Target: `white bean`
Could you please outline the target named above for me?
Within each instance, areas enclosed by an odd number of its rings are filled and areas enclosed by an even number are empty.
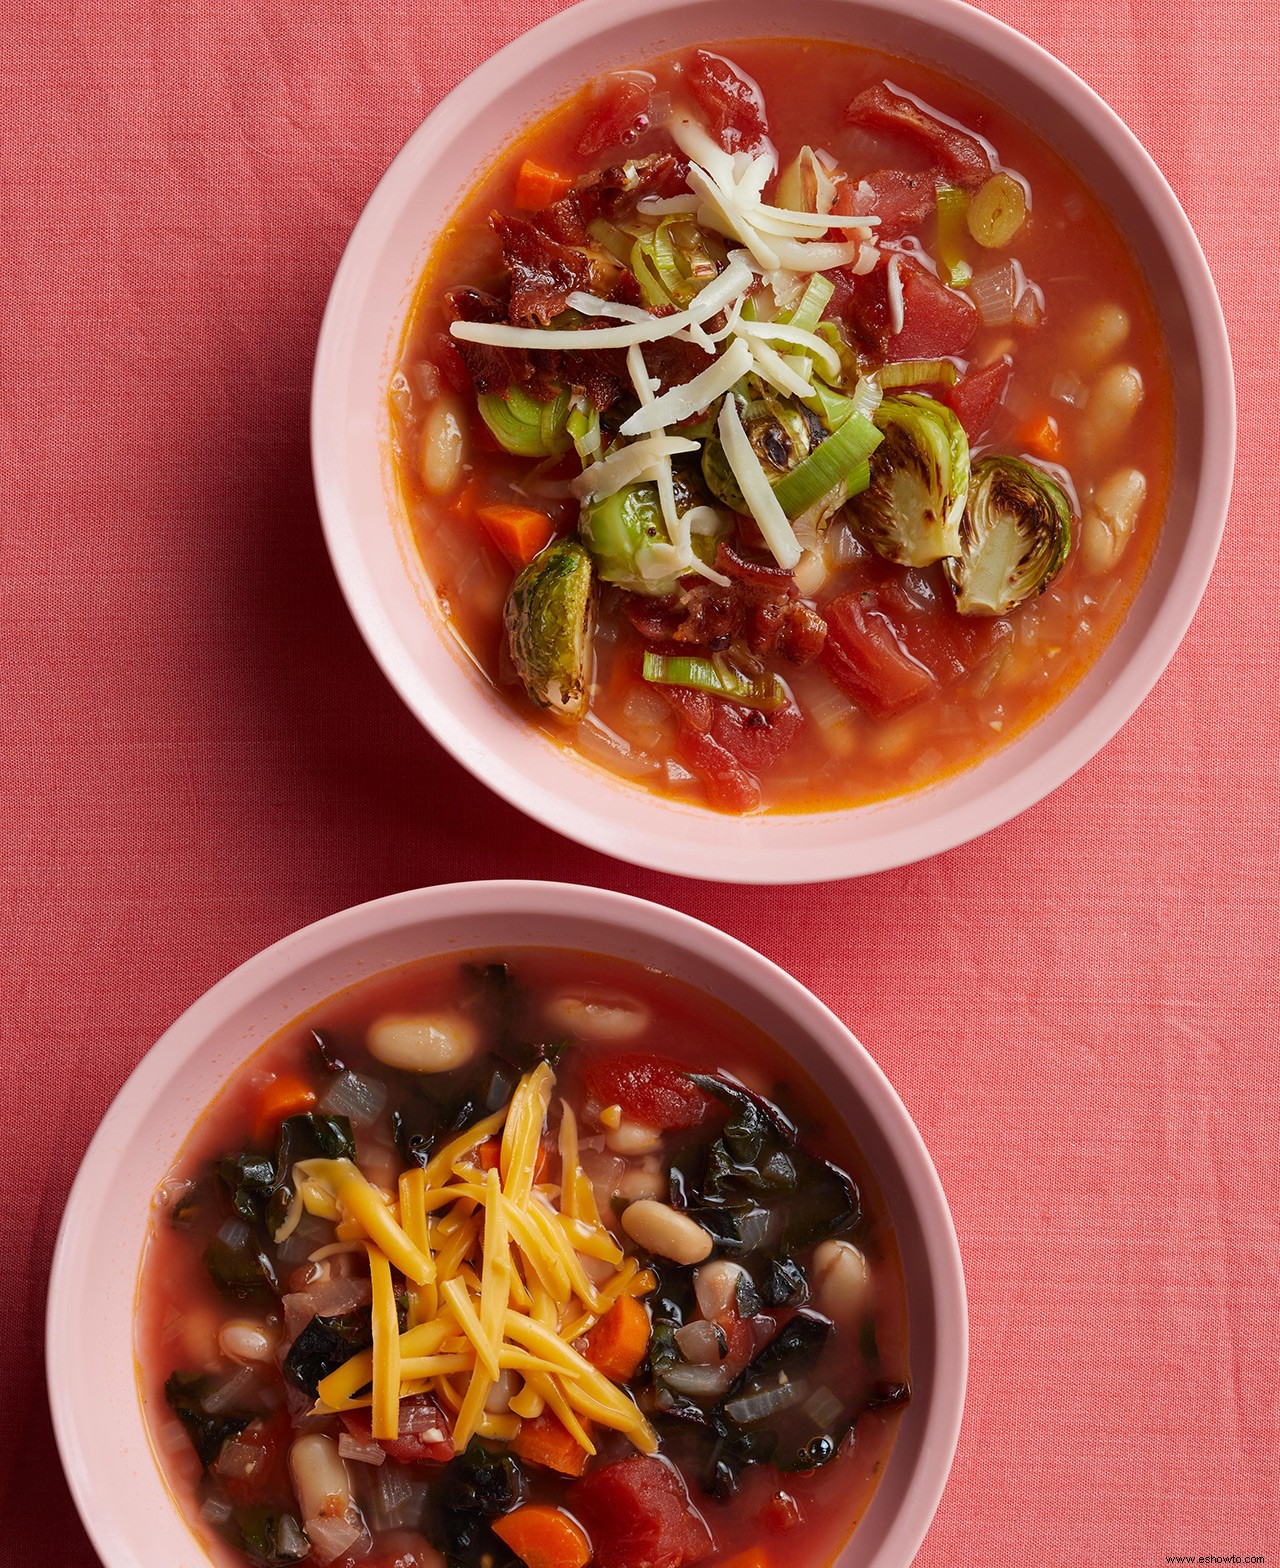
[[[506,1414],[510,1408],[511,1399],[517,1394],[521,1385],[521,1380],[517,1374],[510,1370],[503,1370],[497,1382],[493,1384],[485,1400],[484,1408],[486,1412],[493,1414]]]
[[[736,1311],[738,1286],[747,1271],[740,1265],[725,1259],[717,1259],[702,1266],[696,1271],[694,1285],[699,1309],[705,1319],[712,1320],[731,1308]]]
[[[617,1126],[608,1130],[605,1135],[606,1146],[614,1153],[625,1156],[648,1155],[661,1147],[663,1134],[660,1130],[623,1118]]]
[[[622,996],[596,996],[566,993],[551,999],[544,1008],[544,1016],[554,1029],[580,1039],[605,1042],[627,1041],[638,1037],[648,1029],[652,1018],[649,1009],[636,1000]]]
[[[1114,447],[1127,432],[1144,398],[1144,387],[1141,375],[1133,365],[1116,364],[1103,371],[1094,383],[1081,419],[1080,432],[1086,451],[1096,454]]]
[[[663,1203],[650,1199],[640,1199],[622,1211],[621,1224],[626,1233],[644,1249],[683,1265],[690,1265],[701,1262],[709,1256],[713,1247],[713,1238],[707,1231],[688,1216]]]
[[[262,1323],[243,1319],[232,1319],[223,1324],[218,1337],[219,1348],[224,1356],[243,1365],[270,1362],[279,1337]]]
[[[420,474],[426,493],[439,497],[449,494],[459,482],[466,455],[466,417],[457,399],[446,396],[437,400],[428,411],[423,428],[420,452]]]
[[[1085,508],[1082,526],[1082,558],[1087,571],[1096,576],[1115,568],[1132,536],[1146,495],[1147,483],[1144,474],[1135,468],[1122,468],[1112,473],[1102,482]]]
[[[669,1190],[669,1177],[659,1169],[650,1169],[642,1165],[628,1168],[619,1181],[617,1188],[618,1195],[629,1201],[645,1198],[655,1199],[665,1196]]]
[[[409,1015],[402,1014],[388,1015],[376,1021],[370,1029],[366,1042],[371,1054],[386,1065],[422,1073],[446,1072],[466,1064],[476,1055],[480,1043],[479,1034],[474,1024],[463,1015],[453,1012],[435,1014]]]
[[[333,1438],[321,1433],[310,1433],[297,1438],[290,1447],[288,1463],[295,1493],[305,1521],[324,1518],[341,1519],[354,1509],[354,1501],[346,1465]]]
[[[815,1297],[819,1309],[835,1320],[847,1320],[860,1314],[867,1304],[871,1292],[872,1278],[866,1258],[857,1246],[846,1241],[830,1240],[821,1244],[815,1251],[813,1261]]]
[[[1073,336],[1074,357],[1081,369],[1087,373],[1100,369],[1123,347],[1130,334],[1131,322],[1128,312],[1119,304],[1112,302],[1091,309],[1083,314],[1076,326]]]

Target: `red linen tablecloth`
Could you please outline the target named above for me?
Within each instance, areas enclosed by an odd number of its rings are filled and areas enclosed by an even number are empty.
[[[4,876],[0,1226],[0,1563],[93,1564],[61,1477],[44,1401],[41,1321],[52,1242],[71,1176],[99,1118],[132,1066],[173,1017],[218,977],[266,943],[338,907],[422,883],[499,875],[559,876],[650,896],[716,923],[781,962],[837,1009],[885,1067],[929,1143],[952,1204],[967,1268],[973,1330],[970,1398],[952,1481],[920,1559],[922,1568],[1019,1563],[1158,1565],[1184,1554],[1280,1555],[1277,1281],[1278,946],[1275,405],[1277,210],[1273,85],[1280,71],[1276,12],[1254,0],[985,0],[1094,85],[1145,141],[1187,209],[1213,265],[1232,332],[1240,395],[1242,463],[1218,569],[1183,649],[1136,719],[1066,787],[1010,825],[930,863],[852,883],[770,891],[702,885],[633,870],[544,832],[472,782],[417,726],[376,671],[340,599],[321,544],[308,469],[307,382],[323,302],[347,234],[382,169],[440,95],[550,6],[260,5],[250,0],[112,0],[58,7],[4,0],[0,58],[4,524],[0,537],[0,738]]]

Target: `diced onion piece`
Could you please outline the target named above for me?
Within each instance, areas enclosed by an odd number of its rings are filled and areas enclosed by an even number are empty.
[[[386,1459],[386,1451],[379,1443],[372,1441],[363,1441],[354,1437],[350,1433],[342,1432],[338,1438],[338,1454],[344,1459],[377,1466],[382,1465]]]
[[[725,1338],[715,1324],[705,1319],[697,1319],[684,1325],[675,1332],[675,1342],[685,1360],[694,1365],[718,1367],[725,1358]]]
[[[1001,326],[1012,324],[1015,299],[1015,275],[1012,263],[1005,261],[976,275],[968,289],[969,296],[977,309],[982,323],[987,326]]]
[[[661,1381],[676,1392],[697,1398],[713,1397],[724,1393],[732,1380],[732,1367],[726,1366],[681,1365],[672,1368],[662,1374]]]
[[[754,1395],[744,1396],[730,1401],[725,1407],[725,1414],[739,1424],[749,1424],[763,1420],[794,1404],[801,1389],[801,1385],[786,1381]]]
[[[818,1428],[825,1431],[831,1428],[838,1419],[844,1407],[840,1399],[828,1387],[823,1387],[814,1393],[804,1404],[803,1411]]]
[[[722,396],[752,367],[751,349],[739,337],[709,367],[689,381],[673,387],[629,417],[619,428],[623,437],[648,433],[692,417]]]
[[[718,421],[718,429],[728,463],[767,545],[779,564],[787,570],[794,569],[802,552],[790,523],[775,496],[758,458],[751,446],[732,397],[726,395]]]

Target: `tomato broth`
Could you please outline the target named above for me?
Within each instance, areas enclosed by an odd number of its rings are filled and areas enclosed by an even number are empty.
[[[568,1539],[566,1561],[606,1568],[831,1561],[867,1509],[910,1394],[905,1290],[894,1232],[867,1162],[811,1078],[754,1025],[679,981],[630,964],[568,952],[521,949],[424,962],[371,979],[321,1005],[276,1035],[237,1072],[201,1120],[157,1196],[138,1286],[139,1387],[158,1462],[189,1524],[218,1561],[421,1568],[520,1568],[549,1529]],[[469,1378],[481,1374],[446,1306],[436,1385],[416,1385],[401,1358],[388,1436],[378,1437],[381,1310],[408,1356],[457,1289],[486,1317],[485,1275],[514,1268],[504,1352],[525,1377],[506,1369],[467,1437]],[[569,1327],[581,1300],[565,1287],[552,1302],[526,1224],[557,1208],[602,1299]],[[521,1304],[569,1336],[556,1350],[585,1376],[607,1376],[611,1417],[583,1398],[566,1407],[516,1342],[541,1343]],[[429,1285],[400,1272],[396,1247],[414,1233],[432,1253],[437,1272]],[[519,1201],[521,1110],[541,1079],[524,1199]],[[454,1244],[476,1214],[480,1181],[491,1199],[472,1251]],[[588,1457],[554,1412],[581,1420],[595,1453]],[[394,1304],[379,1307],[376,1274],[384,1248]],[[495,1207],[492,1189],[504,1189],[524,1215]],[[427,1194],[417,1221],[412,1211],[415,1172]],[[614,1317],[631,1319],[632,1347],[614,1333]],[[505,1211],[507,1242],[489,1234]],[[685,1254],[682,1229],[703,1241]],[[368,1218],[379,1204],[391,1227]]]
[[[1115,223],[1062,157],[1016,117],[970,87],[914,62],[828,41],[760,40],[671,55],[599,82],[520,135],[482,178],[439,239],[419,285],[390,397],[399,488],[446,627],[509,704],[556,742],[651,790],[730,811],[805,811],[853,805],[926,786],[983,758],[1030,726],[1080,680],[1123,620],[1151,556],[1164,506],[1174,436],[1169,364],[1150,292]],[[1065,510],[1054,569],[1019,601],[964,605],[950,579],[955,541],[886,555],[867,525],[869,496],[854,493],[818,520],[791,517],[801,557],[771,554],[758,518],[706,494],[695,456],[675,458],[674,474],[730,520],[713,556],[719,584],[688,572],[671,585],[618,580],[586,526],[589,504],[567,487],[618,438],[617,424],[636,404],[631,383],[603,413],[595,456],[553,439],[547,457],[512,455],[510,436],[478,416],[475,345],[457,340],[460,289],[495,299],[504,322],[521,245],[564,231],[563,210],[609,166],[639,167],[674,150],[667,117],[674,105],[728,151],[772,146],[783,172],[813,148],[836,191],[831,211],[875,217],[876,263],[829,267],[822,325],[846,372],[840,392],[875,384],[885,401],[868,416],[883,435],[906,393],[955,414],[973,471],[962,530],[973,536],[981,465],[998,458]],[[583,538],[594,565],[582,712],[568,715],[562,686],[530,687],[526,647],[512,643],[513,603],[550,550],[580,550]],[[771,454],[769,424],[804,412],[775,387],[746,375],[732,392],[753,443]],[[592,288],[622,302],[636,295],[633,275],[599,281],[599,219],[575,254],[595,254]],[[651,343],[641,351],[660,395],[711,361],[695,357],[677,373]],[[623,212],[632,218],[685,191],[678,172]],[[714,440],[715,402],[666,432]],[[545,419],[556,417],[546,376],[535,368],[530,386]],[[580,416],[592,410],[572,368],[558,373]],[[574,330],[612,320],[552,315],[570,351]],[[722,271],[735,240],[699,231]],[[785,321],[757,277],[750,310]],[[872,489],[884,481],[890,440],[869,456]],[[759,459],[775,491],[799,448],[777,468]],[[644,308],[668,313],[687,296],[659,306],[647,276]],[[810,444],[836,436],[807,416]],[[783,179],[771,179],[764,196],[779,203]]]

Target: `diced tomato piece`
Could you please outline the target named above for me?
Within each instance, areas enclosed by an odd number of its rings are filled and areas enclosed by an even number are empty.
[[[570,1493],[570,1509],[585,1522],[594,1548],[594,1568],[685,1568],[704,1560],[715,1549],[709,1528],[689,1496],[682,1477],[668,1461],[638,1455],[600,1468],[576,1483]]]
[[[856,595],[863,615],[880,617],[892,627],[898,648],[929,673],[940,686],[953,685],[982,664],[1012,632],[1007,620],[960,616],[950,592],[931,571],[886,569],[882,576],[870,567],[861,572],[865,584]]]
[[[372,1439],[371,1415],[367,1408],[344,1412],[341,1418],[351,1436],[362,1442],[378,1441],[388,1457],[400,1463],[446,1463],[454,1457],[454,1446],[449,1425],[436,1402],[428,1395],[415,1395],[400,1401],[399,1434],[395,1439]]]
[[[762,799],[756,772],[769,766],[794,743],[804,725],[804,714],[793,701],[770,715],[700,691],[664,687],[664,694],[682,722],[675,746],[677,757],[704,780],[712,804],[724,810],[743,813],[758,809]]]
[[[743,766],[755,772],[768,767],[794,743],[804,725],[804,715],[793,699],[775,712],[767,714],[729,701],[713,698],[711,735]]]
[[[225,1444],[213,1469],[229,1498],[239,1506],[252,1506],[275,1492],[282,1483],[287,1485],[287,1451],[292,1435],[291,1425],[284,1409],[269,1418],[253,1421],[229,1443]],[[235,1444],[235,1468],[229,1468],[225,1462],[230,1459],[231,1442]]]
[[[956,414],[971,442],[976,442],[986,430],[996,410],[1006,394],[1012,373],[1012,363],[1006,356],[976,370],[971,370],[952,387],[946,390],[945,400]]]
[[[711,734],[683,728],[677,734],[674,749],[678,760],[690,769],[704,784],[710,804],[717,809],[739,815],[749,814],[760,809],[763,798],[758,780],[749,772]]]
[[[852,332],[882,357],[894,360],[939,358],[964,352],[978,330],[978,312],[967,296],[949,288],[912,258],[901,254],[897,263],[902,290],[903,320],[901,330],[895,334],[889,300],[888,262],[886,258],[870,273],[850,280],[846,320]]]
[[[607,150],[624,146],[635,140],[648,127],[653,79],[643,72],[621,72],[606,77],[598,84],[595,102],[590,111],[586,127],[577,145],[577,152],[584,157],[594,157]]]
[[[903,296],[904,323],[901,331],[891,339],[893,358],[898,359],[933,359],[963,352],[973,340],[978,328],[979,320],[976,308],[966,296],[950,288],[926,269],[905,258],[900,267]]]
[[[846,122],[871,130],[891,132],[904,138],[923,150],[951,182],[968,187],[982,184],[993,173],[989,153],[976,137],[937,118],[906,97],[895,93],[881,82],[866,89],[853,100],[846,112]]]
[[[764,101],[757,85],[725,58],[704,50],[697,50],[685,73],[691,92],[706,118],[710,132],[729,151],[754,151],[768,134]]]
[[[828,636],[821,659],[825,669],[835,683],[868,712],[877,717],[891,717],[928,698],[938,687],[933,674],[905,647],[890,616],[875,605],[874,595],[854,592],[831,601],[823,610],[828,626]]]
[[[583,1085],[588,1097],[602,1106],[619,1105],[625,1117],[646,1126],[664,1130],[698,1127],[715,1113],[718,1103],[690,1081],[683,1071],[669,1060],[643,1053],[586,1056],[582,1070]]]
[[[858,181],[847,181],[844,188],[854,193],[857,211],[863,215],[879,217],[881,221],[876,231],[877,239],[894,239],[924,222],[935,210],[937,203],[937,183],[932,173],[909,173],[898,170],[880,170],[864,176]]]
[[[791,1494],[780,1489],[761,1510],[757,1516],[757,1524],[763,1530],[770,1533],[778,1533],[794,1527],[802,1522],[803,1514],[799,1504]]]

